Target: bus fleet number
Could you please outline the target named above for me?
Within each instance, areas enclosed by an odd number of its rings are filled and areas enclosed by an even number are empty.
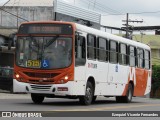
[[[41,65],[39,60],[28,60],[27,63],[27,67],[38,67],[39,69],[40,65]]]

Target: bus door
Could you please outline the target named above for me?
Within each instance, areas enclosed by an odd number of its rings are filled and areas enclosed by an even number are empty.
[[[76,82],[81,86],[83,86],[86,78],[86,33],[81,32],[77,32],[76,36],[75,37],[75,80],[79,82]],[[82,94],[83,95],[85,90],[86,89],[79,91],[78,90],[78,95],[79,94]],[[81,93],[79,93],[79,92],[83,92]]]
[[[116,93],[116,88],[115,90],[116,86],[116,82],[118,74],[118,43],[116,41],[110,40],[109,43],[109,62],[108,69],[109,70],[108,73],[107,83],[108,81],[107,94],[110,95],[115,95]]]
[[[119,95],[122,94],[126,84],[128,80],[128,69],[129,71],[127,64],[127,45],[125,44],[119,43],[119,46],[118,43],[116,41],[112,41],[112,39],[109,44],[110,55],[109,59],[110,59],[109,69],[108,80],[108,84],[109,82],[111,87],[112,86],[111,90],[112,89],[114,88],[115,95]]]

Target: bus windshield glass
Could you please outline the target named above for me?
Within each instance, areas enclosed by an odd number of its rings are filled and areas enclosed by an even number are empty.
[[[58,36],[50,37],[35,37],[32,36],[28,37],[18,37],[17,43],[16,62],[17,65],[23,67],[31,68],[46,69],[51,69],[64,68],[70,66],[72,61],[72,38],[70,37],[62,37]]]

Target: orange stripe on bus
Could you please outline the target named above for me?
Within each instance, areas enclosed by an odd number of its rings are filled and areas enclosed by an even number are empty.
[[[128,78],[128,84],[126,84],[124,90],[122,94],[122,96],[125,96],[127,92],[128,88],[128,85],[130,81],[133,81],[134,85],[134,91],[133,96],[143,96],[145,93],[145,91],[147,87],[148,76],[151,76],[151,72],[147,70],[139,68],[135,68],[135,74],[134,72],[135,76],[135,77],[134,79],[134,74],[132,80],[130,79],[131,77],[129,72]],[[133,68],[129,68],[132,70],[130,72],[133,72]]]

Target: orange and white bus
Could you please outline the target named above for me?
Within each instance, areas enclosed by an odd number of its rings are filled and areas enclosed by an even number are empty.
[[[107,97],[110,96],[115,97],[117,102],[131,102],[133,96],[143,96],[149,93],[151,89],[151,50],[149,46],[138,42],[117,36],[78,24],[69,22],[47,21],[45,22],[29,22],[21,24],[17,33],[16,48],[14,68],[14,92],[24,92],[31,93],[31,98],[34,103],[42,103],[44,99],[48,97],[57,98],[78,98],[81,104],[90,105],[95,100],[97,96],[103,96]]]

